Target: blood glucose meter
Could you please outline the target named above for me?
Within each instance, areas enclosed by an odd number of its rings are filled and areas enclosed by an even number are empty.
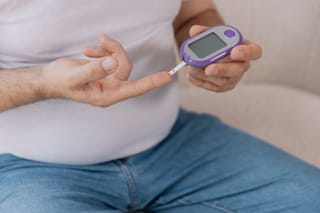
[[[220,59],[230,54],[231,50],[236,46],[242,43],[242,36],[239,30],[233,27],[226,25],[220,25],[211,28],[185,41],[182,45],[180,49],[180,56],[183,61],[168,73],[172,75],[181,70],[184,66],[189,65],[196,67],[204,67],[208,65],[216,62]]]

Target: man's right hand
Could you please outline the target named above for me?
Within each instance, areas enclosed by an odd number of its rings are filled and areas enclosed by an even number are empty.
[[[121,44],[104,35],[100,35],[100,40],[103,44],[105,51],[108,52],[107,56],[90,61],[67,58],[57,60],[43,67],[41,77],[42,83],[41,90],[42,95],[46,98],[64,98],[101,107],[106,107],[126,99],[140,95],[151,90],[162,86],[170,82],[173,78],[166,72],[159,72],[134,81],[128,80],[132,67],[130,61]]]

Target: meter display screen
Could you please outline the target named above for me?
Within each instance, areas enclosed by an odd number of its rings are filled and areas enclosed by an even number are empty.
[[[220,38],[214,33],[211,33],[201,39],[194,42],[189,45],[189,48],[200,58],[204,58],[221,49],[227,46],[227,44]]]

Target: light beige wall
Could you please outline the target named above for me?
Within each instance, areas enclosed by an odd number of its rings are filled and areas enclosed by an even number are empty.
[[[268,0],[264,1],[260,0],[215,0],[216,4],[224,17],[227,23],[238,27],[246,37],[259,43],[263,47],[264,53],[263,59],[255,63],[251,70],[246,77],[245,82],[264,82],[282,84],[306,89],[310,91],[320,93],[320,0]]]

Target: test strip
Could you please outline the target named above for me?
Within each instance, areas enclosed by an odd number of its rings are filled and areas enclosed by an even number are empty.
[[[180,63],[174,68],[170,71],[169,72],[170,75],[173,75],[186,66],[187,64],[187,63],[183,61]]]

